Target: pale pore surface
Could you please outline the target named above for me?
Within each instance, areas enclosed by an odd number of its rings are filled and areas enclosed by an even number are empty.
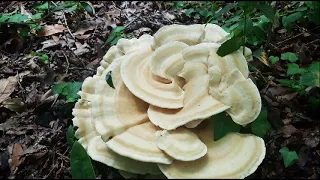
[[[158,128],[150,122],[144,123],[130,128],[121,134],[117,135],[107,142],[107,146],[115,152],[123,156],[133,159],[145,162],[153,162],[157,163],[170,164],[173,159],[160,149],[158,147],[155,133],[160,129]]]
[[[155,163],[148,163],[134,160],[120,155],[112,151],[99,136],[95,136],[90,142],[88,149],[88,153],[90,157],[94,160],[115,168],[120,170],[127,171],[132,173],[141,174],[148,174],[146,173],[155,174],[161,174],[161,172]]]
[[[154,105],[165,108],[179,108],[183,107],[183,102],[184,94],[183,90],[179,87],[179,83],[175,81],[171,82],[165,79],[155,75],[151,72],[150,65],[151,60],[153,51],[147,50],[143,50],[131,54],[123,60],[121,67],[121,76],[125,84],[132,93],[136,96],[149,104]]]
[[[158,164],[161,171],[170,179],[183,179],[181,178],[190,179],[209,179],[220,178],[220,179],[229,178],[242,179],[248,176],[254,172],[264,159],[266,151],[264,141],[259,137],[247,134],[230,133],[217,141],[213,141],[213,130],[211,126],[206,124],[206,128],[203,128],[201,123],[201,129],[197,128],[192,130],[197,133],[199,137],[207,146],[207,152],[205,156],[197,160],[188,162],[175,160],[170,165]]]
[[[206,154],[207,150],[207,148],[205,144],[201,141],[199,139],[196,134],[192,132],[184,127],[180,127],[175,130],[169,131],[165,130],[159,131],[157,131],[156,135],[157,139],[157,143],[158,147],[176,160],[187,161],[192,161],[198,159],[202,157]]]
[[[110,137],[120,133],[133,126],[148,121],[147,112],[148,104],[137,98],[128,90],[121,80],[120,73],[120,66],[122,62],[120,58],[119,60],[115,60],[101,76],[96,76],[87,78],[84,82],[82,90],[78,93],[81,97],[81,99],[88,100],[91,104],[91,111],[94,124],[97,131],[101,135],[103,140],[107,141]],[[112,78],[115,88],[115,89],[109,86],[104,78],[106,73],[110,71],[112,72]]]
[[[208,90],[209,76],[205,75],[198,78],[194,78],[190,81],[184,86],[185,92],[184,104],[185,104],[183,108],[175,110],[173,109],[165,109],[150,105],[148,112],[148,116],[151,122],[156,125],[164,129],[172,130],[189,122],[200,119],[204,119],[209,117],[215,114],[217,114],[229,108],[229,106],[227,106],[218,101],[208,94]]]

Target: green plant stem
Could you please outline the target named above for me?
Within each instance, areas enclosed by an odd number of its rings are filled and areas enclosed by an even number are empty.
[[[272,32],[272,28],[275,20],[275,17],[271,22],[268,28],[267,40],[265,45],[264,48],[265,51],[268,47],[271,40],[273,30]],[[278,1],[276,1],[274,8],[274,14],[276,13]]]
[[[243,43],[243,55],[245,55],[245,48],[244,48],[246,41],[246,21],[247,15],[245,11],[244,12],[245,16],[243,17],[245,18],[244,21],[244,30]]]

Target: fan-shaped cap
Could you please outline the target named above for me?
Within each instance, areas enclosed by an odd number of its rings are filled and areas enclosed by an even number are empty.
[[[121,80],[120,71],[121,59],[118,60],[112,62],[112,63],[104,73],[100,76],[88,77],[84,82],[82,87],[82,91],[78,93],[81,97],[81,99],[86,100],[90,102],[91,106],[92,117],[97,131],[102,137],[106,141],[112,136],[113,136],[124,131],[128,128],[133,126],[148,121],[147,112],[148,104],[134,96],[126,87]],[[105,79],[106,73],[111,71],[111,76],[115,89],[109,86]]]
[[[142,124],[137,125],[128,129],[124,132],[118,135],[117,135],[107,142],[107,146],[115,152],[123,156],[140,161],[169,164],[174,160],[160,149],[158,147],[155,133],[160,129],[152,124],[151,122],[147,122]]]
[[[207,151],[206,155],[199,159],[194,161],[182,161],[174,160],[170,165],[158,164],[161,171],[170,179],[190,179],[188,178],[197,179],[217,179],[215,178],[224,179],[242,179],[253,173],[262,162],[265,156],[266,150],[264,142],[262,138],[250,134],[230,133],[217,141],[213,141],[213,127],[207,125],[207,128],[199,130],[197,126],[197,133],[199,137],[207,146]]]
[[[222,78],[221,83],[218,90],[211,89],[210,94],[215,98],[225,104],[230,106],[230,109],[227,110],[227,112],[237,124],[244,125],[248,124],[252,122],[257,118],[260,113],[262,104],[260,94],[258,89],[251,79],[245,79],[242,75],[239,70],[235,69],[228,74]]]
[[[121,76],[126,86],[134,95],[146,102],[150,104],[165,108],[179,108],[183,107],[183,102],[184,94],[183,90],[179,87],[179,83],[175,80],[172,82],[159,76],[155,75],[151,72],[150,63],[152,59],[152,51],[148,50],[143,50],[131,54],[122,62],[121,69]]]
[[[159,76],[170,81],[174,81],[174,76],[176,76],[179,71],[181,71],[184,65],[184,61],[182,56],[182,52],[186,47],[187,49],[188,45],[182,42],[177,41],[173,41],[173,42],[162,45],[162,46],[155,50],[152,56],[150,64],[151,72],[155,75]]]
[[[122,38],[118,40],[117,47],[120,51],[127,55],[138,50],[145,49],[151,49],[151,45],[153,44],[154,40],[153,36],[146,34],[145,34],[140,37],[138,38],[140,39],[135,38],[129,39]]]
[[[253,57],[252,52],[250,48],[241,46],[240,51],[243,52],[243,47],[244,49],[244,55],[247,61],[248,62],[249,62],[253,61]]]
[[[219,26],[215,24],[205,24],[207,25],[203,25],[205,30],[205,35],[203,40],[201,41],[204,42],[221,42],[227,39],[227,35],[230,33],[228,33]]]
[[[140,174],[147,174],[147,173],[156,175],[161,174],[161,172],[155,163],[148,163],[134,160],[120,155],[112,151],[98,135],[91,140],[87,151],[89,156],[94,160],[100,162],[117,169],[133,173]]]
[[[203,25],[199,24],[189,25],[180,25],[175,24],[171,25],[165,26],[159,29],[154,35],[154,43],[152,46],[153,49],[156,49],[164,44],[165,44],[172,41],[180,41],[185,43],[189,45],[195,45],[201,42],[201,41],[204,37],[204,33],[205,34]]]
[[[184,66],[180,73],[177,75],[184,78],[187,82],[194,78],[200,77],[206,75],[208,72],[208,64],[207,66],[208,58],[210,52],[207,48],[200,45],[196,45],[194,46],[190,46],[186,48],[182,51],[182,55],[185,62]]]
[[[97,75],[101,76],[100,75],[104,72],[102,71],[105,71],[112,62],[119,57],[123,56],[124,54],[120,51],[119,50],[116,46],[111,46],[113,47],[110,47],[106,54],[103,57],[102,62],[101,60],[100,65],[97,69]]]
[[[225,105],[218,101],[208,94],[208,89],[209,77],[210,76],[206,75],[201,77],[196,78],[192,78],[184,87],[185,91],[184,107],[180,109],[166,109],[150,105],[148,111],[148,115],[151,122],[156,125],[164,129],[168,130],[172,130],[187,123],[195,120],[204,119],[209,117],[215,114],[217,114],[229,108],[229,106]]]
[[[159,131],[156,132],[157,139],[157,143],[158,147],[176,160],[187,161],[192,161],[198,159],[202,157],[206,154],[207,150],[207,148],[205,144],[201,141],[199,139],[196,134],[187,129],[183,127],[180,127],[175,130],[169,131],[165,130]]]
[[[73,117],[74,115],[73,121],[73,125],[77,127],[79,127],[78,128],[75,133],[75,138],[76,136],[79,140],[78,141],[86,150],[88,146],[93,137],[98,136],[98,134],[95,129],[93,122],[92,116],[91,109],[92,108],[90,102],[81,99],[76,102],[75,106],[72,111]]]

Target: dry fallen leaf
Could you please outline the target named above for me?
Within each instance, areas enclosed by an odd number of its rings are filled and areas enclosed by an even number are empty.
[[[47,48],[59,45],[59,43],[57,42],[54,41],[56,40],[50,39],[48,40],[47,40],[41,43],[42,45],[43,43],[43,47],[41,48],[42,50]]]
[[[24,152],[21,144],[19,143],[15,143],[13,147],[11,157],[12,161],[11,168],[14,169],[16,168],[14,167],[18,167],[21,163],[22,164],[25,159],[25,157],[20,157],[24,155]]]
[[[90,51],[90,49],[87,49],[91,47],[86,43],[85,43],[82,45],[81,43],[77,42],[75,44],[77,48],[78,49],[74,50],[75,55],[79,56],[80,55],[84,54]]]
[[[44,27],[38,34],[38,36],[48,36],[59,33],[64,32],[62,31],[66,30],[66,26],[65,28],[64,25],[54,24],[56,25],[48,25],[44,26]]]
[[[0,103],[7,99],[14,90],[16,86],[18,83],[17,77],[15,76],[11,76],[6,79],[1,79],[0,82]]]
[[[18,98],[8,98],[10,99],[6,99],[2,104],[2,106],[12,111],[17,112],[22,112],[24,110],[25,106],[24,102],[20,101],[22,100]]]
[[[96,29],[95,28],[95,26],[91,26],[93,25],[89,26],[83,26],[78,29],[77,30],[75,33],[72,34],[76,35],[82,35],[86,32],[92,30]]]
[[[297,129],[292,125],[286,125],[284,126],[283,126],[282,130],[284,135],[282,136],[285,137],[289,137],[294,133],[295,133]]]

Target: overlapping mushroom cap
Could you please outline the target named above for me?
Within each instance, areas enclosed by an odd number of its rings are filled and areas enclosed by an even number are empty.
[[[239,50],[223,57],[217,55],[217,50],[228,35],[221,27],[213,24],[196,24],[194,25],[172,25],[163,27],[153,35],[144,35],[139,38],[127,39],[120,39],[116,46],[112,46],[108,51],[101,62],[96,75],[87,78],[83,83],[82,90],[78,93],[81,97],[76,104],[73,110],[73,122],[78,128],[76,132],[77,137],[92,159],[117,169],[126,176],[131,173],[157,175],[162,174],[169,178],[243,178],[253,173],[261,163],[265,155],[265,145],[263,139],[253,135],[236,133],[230,133],[218,141],[213,140],[213,129],[207,119],[216,114],[226,111],[236,124],[245,125],[254,121],[261,111],[261,99],[258,89],[248,76],[249,72],[246,58]],[[111,74],[113,86],[109,84],[105,78]]]

